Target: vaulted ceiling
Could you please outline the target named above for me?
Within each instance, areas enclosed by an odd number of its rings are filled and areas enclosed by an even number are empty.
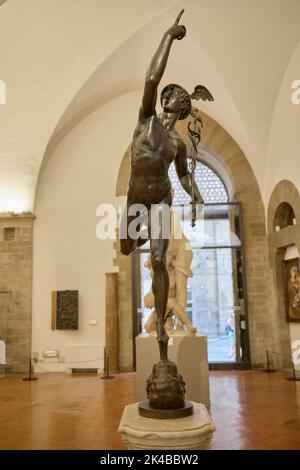
[[[180,2],[172,0],[8,0],[0,6],[0,80],[5,81],[7,89],[6,105],[0,105],[0,211],[33,210],[35,190],[42,162],[47,160],[55,147],[68,132],[96,108],[121,95],[135,90],[142,92],[143,78],[152,55],[163,33],[174,21],[181,8],[186,8],[181,22],[187,26],[187,37],[174,45],[163,84],[176,81],[191,91],[196,84],[203,82],[215,96],[215,103],[201,104],[201,108],[219,122],[233,137],[244,151],[263,189],[266,176],[266,158],[270,127],[281,83],[292,56],[300,40],[300,0],[185,0]]]

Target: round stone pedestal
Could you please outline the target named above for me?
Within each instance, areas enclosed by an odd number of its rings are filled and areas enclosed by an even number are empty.
[[[185,418],[171,419],[156,419],[141,417],[138,410],[139,403],[132,404],[125,407],[118,430],[121,434],[124,442],[130,450],[146,449],[167,450],[192,450],[205,449],[208,445],[216,428],[205,406],[201,404],[193,402],[194,414]]]

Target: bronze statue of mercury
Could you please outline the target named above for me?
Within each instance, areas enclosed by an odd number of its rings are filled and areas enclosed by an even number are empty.
[[[168,336],[165,329],[165,319],[168,296],[169,284],[168,272],[166,265],[166,254],[169,242],[169,237],[164,235],[160,226],[159,236],[153,237],[151,231],[151,205],[163,205],[172,206],[172,188],[168,173],[170,165],[174,161],[177,174],[181,184],[184,189],[196,203],[203,204],[203,200],[197,186],[191,177],[187,160],[187,150],[186,145],[175,129],[176,121],[184,119],[191,113],[191,95],[181,86],[172,83],[162,90],[160,99],[163,110],[159,116],[156,111],[158,88],[164,73],[173,42],[184,38],[186,34],[185,26],[178,24],[183,11],[180,12],[175,23],[164,34],[157,50],[152,59],[146,75],[142,101],[139,113],[137,125],[135,129],[131,146],[131,169],[127,195],[127,203],[121,220],[121,252],[125,255],[129,255],[138,247],[150,240],[151,261],[153,272],[153,280],[152,287],[157,315],[156,329],[160,355],[160,362],[154,365],[153,373],[148,380],[147,388],[150,407],[163,409],[180,408],[184,406],[184,383],[181,376],[177,372],[176,365],[168,360],[167,350],[168,346]],[[130,206],[141,203],[146,209],[147,237],[143,236],[131,237],[129,227],[137,215],[130,214]],[[166,390],[158,396],[154,392],[156,378],[158,383],[162,377],[166,378],[166,374],[170,376],[169,384],[173,382],[173,392]],[[174,391],[174,378],[177,384]]]

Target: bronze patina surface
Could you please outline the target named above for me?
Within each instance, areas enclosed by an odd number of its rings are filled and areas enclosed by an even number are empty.
[[[157,313],[156,329],[160,355],[160,361],[154,365],[152,373],[147,382],[147,391],[150,409],[165,410],[185,409],[185,386],[182,376],[178,374],[176,364],[168,360],[168,336],[165,329],[166,314],[169,286],[169,279],[166,264],[166,257],[169,241],[162,226],[154,227],[156,234],[152,233],[154,224],[151,224],[151,205],[172,207],[172,190],[168,172],[171,163],[174,162],[178,177],[184,189],[191,197],[194,204],[203,204],[203,200],[196,184],[189,170],[186,145],[175,129],[176,122],[192,113],[191,98],[212,100],[213,98],[205,87],[198,85],[191,96],[181,85],[171,84],[164,88],[161,94],[162,113],[158,116],[156,110],[158,88],[165,70],[173,42],[184,38],[186,34],[186,27],[178,24],[183,11],[178,16],[175,23],[165,33],[147,71],[141,107],[131,146],[131,170],[127,195],[127,204],[123,214],[120,229],[121,252],[125,255],[129,255],[136,249],[150,240],[151,261],[153,272],[152,288],[155,299],[155,309]],[[133,236],[130,232],[130,226],[137,216],[131,209],[137,204],[144,205],[141,213],[138,236]],[[146,236],[142,228],[143,224],[147,226]]]

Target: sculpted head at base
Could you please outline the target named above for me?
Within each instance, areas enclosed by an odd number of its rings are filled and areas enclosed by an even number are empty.
[[[174,409],[183,408],[185,403],[185,383],[182,376],[178,373],[176,364],[168,360],[162,360],[153,365],[153,370],[151,375],[147,381],[147,394],[149,401],[150,408],[161,409]]]

